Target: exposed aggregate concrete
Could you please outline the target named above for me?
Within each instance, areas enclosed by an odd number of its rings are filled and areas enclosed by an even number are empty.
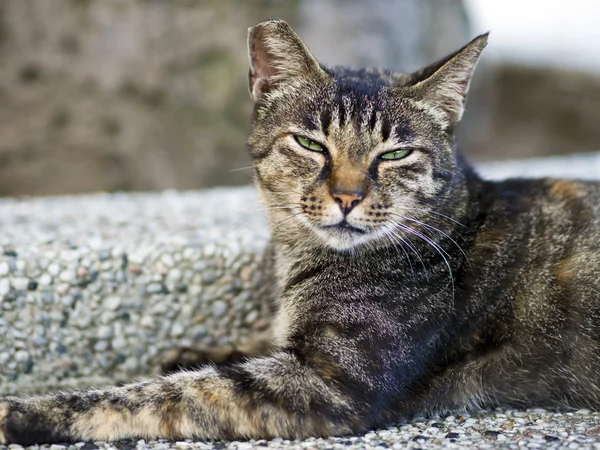
[[[159,360],[168,349],[198,342],[217,345],[242,340],[254,330],[265,326],[265,309],[250,300],[258,281],[256,268],[268,236],[253,188],[218,189],[202,192],[165,192],[157,194],[102,194],[67,197],[0,200],[0,390],[2,394],[40,392],[58,388],[113,383],[157,371]]]

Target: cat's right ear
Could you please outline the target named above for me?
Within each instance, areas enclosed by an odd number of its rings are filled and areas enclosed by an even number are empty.
[[[484,48],[487,44],[489,32],[477,37],[465,46],[441,60],[415,73],[410,76],[410,85],[405,92],[405,95],[412,95],[415,99],[419,100],[421,105],[438,117],[443,126],[449,126],[459,122],[463,114],[472,74]]]
[[[260,23],[248,30],[248,46],[250,63],[249,76],[249,90],[252,98],[257,101],[261,95],[268,92],[278,85],[286,83],[297,77],[314,77],[320,78],[327,76],[319,64],[296,34],[286,22],[281,20],[269,20]]]

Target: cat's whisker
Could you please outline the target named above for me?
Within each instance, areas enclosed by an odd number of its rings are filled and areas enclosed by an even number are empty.
[[[394,208],[415,211],[432,214],[448,220],[462,227],[466,227],[467,226],[458,221],[453,218],[433,210],[424,209],[420,208],[413,208],[397,206],[394,206]]]
[[[240,167],[242,168],[231,169],[230,172],[236,172],[246,170],[253,169],[254,167],[254,165],[250,165],[252,166]]]
[[[243,231],[260,219],[260,218],[257,217],[249,222],[241,228],[235,233],[235,236],[237,236]],[[261,209],[258,209],[254,211],[261,211]],[[264,210],[263,208],[262,210]]]
[[[409,247],[409,248],[417,257],[421,263],[422,266],[426,275],[426,278],[428,282],[429,280],[429,276],[424,262],[418,250],[409,240],[405,240],[400,236],[396,235],[397,239],[398,238]],[[385,230],[390,232],[393,230],[389,230],[386,226]]]
[[[270,210],[274,210],[289,209],[290,210],[294,208],[294,207],[298,207],[301,205],[297,205],[293,204],[292,205],[282,206],[271,206],[255,209],[256,212],[266,211]]]
[[[262,208],[258,208],[253,211],[258,212],[262,212],[270,210],[279,210],[284,209],[293,210],[295,206],[296,207],[300,207],[302,205],[298,204],[288,204],[290,205],[282,206],[267,206]],[[245,225],[235,233],[236,237],[238,235],[252,224],[256,222],[260,218],[257,218],[250,221],[250,222]]]
[[[257,220],[251,220],[251,221],[238,230],[235,234],[236,237],[243,231],[248,228],[248,227],[252,224]]]
[[[259,217],[258,217],[251,220],[245,225],[241,228],[235,233],[235,236],[237,236],[251,225],[255,223],[257,223],[255,222],[261,218]],[[261,208],[253,210],[256,212],[264,211],[266,209],[262,208]]]
[[[283,225],[288,222],[292,220],[295,216],[299,214],[299,213],[293,214],[295,215],[285,217],[275,221],[270,224],[271,231],[275,231],[280,225]]]
[[[285,217],[281,219],[270,224],[271,230],[272,233],[282,226],[288,223],[300,215],[304,213],[302,212],[298,212],[291,215],[292,216]]]
[[[446,237],[460,250],[464,257],[470,268],[472,268],[468,255],[466,253],[458,243],[447,233],[441,230],[436,227],[423,222],[413,218],[396,214],[392,214],[404,220],[405,220],[417,223],[424,227],[440,233]]]
[[[424,230],[416,230],[413,228],[402,222],[394,222],[397,224],[401,224],[416,233],[418,233],[425,238],[429,240],[430,244],[440,251],[447,257],[451,259],[452,259],[452,256],[438,243],[434,237],[429,234]]]
[[[416,275],[412,263],[408,254],[406,250],[402,244],[397,238],[400,236],[396,236],[386,229],[383,230],[384,235],[390,239],[390,241],[396,250],[399,248],[395,246],[398,244],[404,253],[405,256],[409,265],[414,278],[416,278]],[[401,237],[400,240],[402,240]]]
[[[451,309],[454,309],[455,288],[454,278],[451,266],[449,261],[444,254],[445,253],[450,257],[447,252],[431,239],[425,235],[403,223],[397,222],[394,224],[401,229],[418,237],[433,247],[440,255],[443,259],[447,267],[451,282],[452,288],[452,298]]]

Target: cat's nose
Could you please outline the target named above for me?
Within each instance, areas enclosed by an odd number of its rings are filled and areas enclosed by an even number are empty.
[[[341,210],[345,215],[349,214],[354,207],[359,204],[364,197],[363,193],[358,191],[350,192],[343,192],[335,191],[331,193],[333,197],[338,204]]]

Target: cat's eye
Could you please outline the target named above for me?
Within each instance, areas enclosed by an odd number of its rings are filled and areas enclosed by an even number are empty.
[[[388,160],[399,160],[405,158],[411,154],[413,150],[409,149],[398,149],[400,150],[395,150],[391,152],[385,153],[380,156],[381,159]]]
[[[325,147],[318,143],[312,140],[305,137],[298,135],[293,136],[298,143],[298,144],[307,149],[312,151],[319,152],[323,152],[325,151]]]

